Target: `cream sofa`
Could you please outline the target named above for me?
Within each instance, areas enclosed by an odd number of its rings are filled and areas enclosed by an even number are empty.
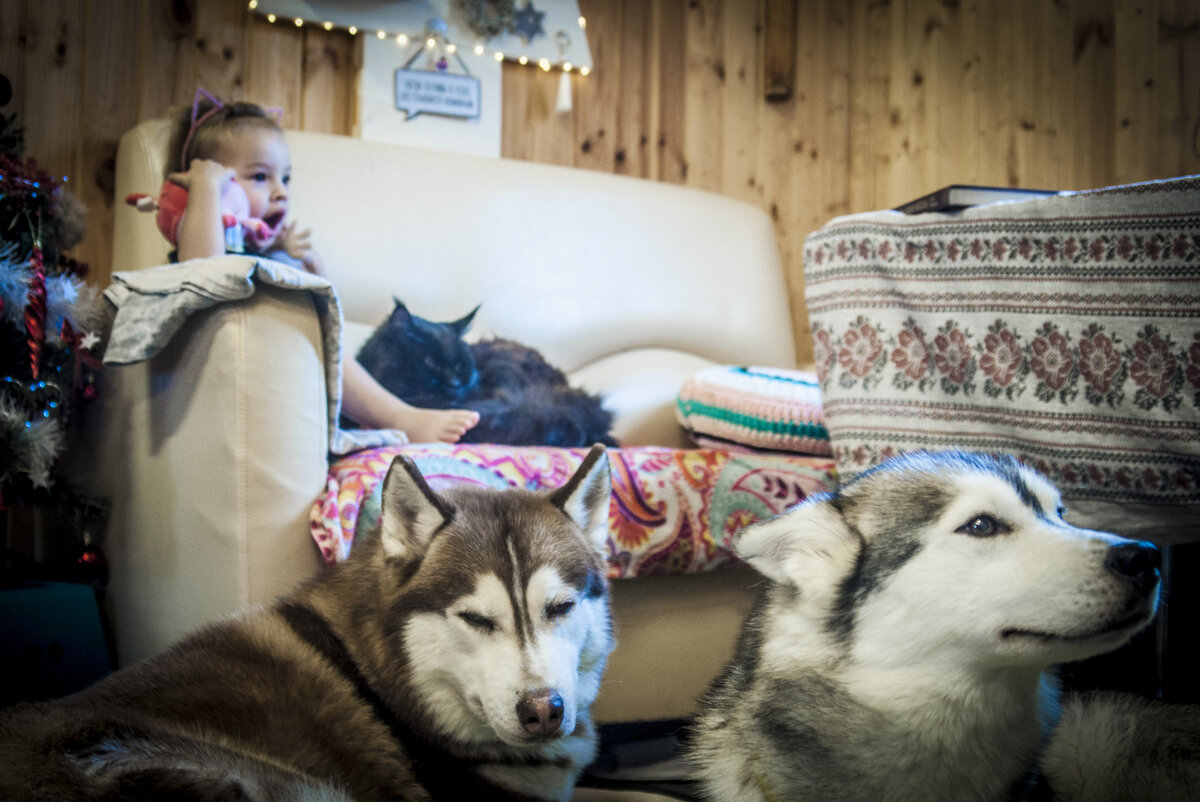
[[[457,318],[482,301],[474,330],[533,344],[578,382],[603,395],[616,417],[615,434],[622,445],[689,445],[672,412],[679,385],[700,367],[723,363],[793,366],[793,334],[785,284],[771,223],[762,210],[726,197],[659,183],[523,162],[462,156],[289,130],[286,134],[293,161],[292,218],[310,227],[343,305],[345,353],[353,353],[399,296],[417,313],[433,319]],[[112,567],[109,596],[120,663],[148,656],[203,621],[272,599],[318,569],[318,556],[307,529],[309,511],[326,478],[328,445],[322,338],[309,294],[260,286],[251,298],[194,314],[160,354],[143,363],[106,369],[94,424],[101,488],[114,504],[105,542]],[[655,719],[682,716],[730,653],[755,577],[739,570],[616,581],[613,588],[619,642],[597,713],[599,720]],[[168,128],[162,120],[139,124],[120,140],[116,197],[158,189]],[[167,263],[168,248],[149,216],[122,204],[116,211],[113,271],[130,271]]]

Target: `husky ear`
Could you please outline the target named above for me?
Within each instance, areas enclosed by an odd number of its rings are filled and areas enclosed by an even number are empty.
[[[860,538],[845,522],[829,495],[816,497],[771,519],[753,524],[741,531],[735,539],[734,550],[737,555],[767,577],[778,583],[811,590],[818,586],[841,580],[851,569],[861,548]]]
[[[401,454],[394,458],[384,479],[381,496],[381,538],[384,551],[387,557],[411,558],[423,554],[436,531],[452,518],[453,509],[432,491],[411,459]]]
[[[611,491],[611,479],[609,463],[605,448],[602,444],[594,444],[573,476],[561,487],[553,492],[550,497],[551,501],[565,512],[583,531],[598,552],[603,555],[607,554],[608,521]]]

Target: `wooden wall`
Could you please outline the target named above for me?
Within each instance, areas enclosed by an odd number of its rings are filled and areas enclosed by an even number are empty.
[[[574,78],[574,111],[554,114],[557,77],[511,64],[503,67],[503,155],[510,157],[605,171],[693,186],[748,200],[772,214],[787,268],[801,359],[812,357],[803,307],[802,247],[805,236],[835,214],[889,207],[947,183],[962,182],[1075,189],[1200,172],[1200,0],[580,0],[595,64],[593,75]],[[285,108],[285,126],[353,134],[358,44],[349,34],[270,23],[246,13],[242,0],[1,0],[0,5],[0,70],[13,84],[16,98],[0,112],[17,112],[26,128],[27,151],[52,172],[71,176],[70,187],[89,207],[88,237],[75,254],[92,265],[94,281],[103,285],[111,271],[112,162],[118,136],[129,127],[190,99],[194,86]],[[768,62],[772,74],[795,70],[791,97],[770,103],[764,97]]]
[[[887,208],[952,182],[1074,189],[1200,172],[1200,2],[1196,0],[685,0],[581,0],[597,72],[575,82],[575,113],[564,118],[553,115],[554,80],[515,69],[505,71],[504,155],[640,176],[707,189],[754,202],[772,213],[788,275],[801,359],[812,357],[803,302],[802,249],[806,235],[836,214]],[[795,4],[793,96],[782,102],[766,102],[764,91],[768,12],[774,20]]]
[[[90,264],[92,281],[106,286],[111,270],[113,166],[119,136],[139,121],[160,117],[177,106],[190,103],[197,85],[221,96],[249,99],[285,109],[284,126],[336,133],[353,132],[357,43],[345,33],[270,24],[246,12],[245,0],[0,0],[0,71],[14,84],[15,98],[1,113],[16,113],[26,129],[26,151],[54,175],[68,175],[70,188],[88,208],[87,238],[74,255]]]

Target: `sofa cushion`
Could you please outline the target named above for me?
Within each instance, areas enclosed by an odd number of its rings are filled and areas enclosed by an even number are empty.
[[[900,451],[956,447],[1014,454],[1041,470],[1061,488],[1077,523],[1167,543],[1200,537],[1200,287],[1200,178],[1192,177],[977,208],[954,214],[907,215],[885,212],[839,217],[808,237],[805,249],[806,290],[825,414],[840,475],[843,480]]]
[[[817,373],[779,368],[720,365],[702,369],[685,381],[677,396],[676,417],[695,443],[703,447],[722,448],[740,451],[779,451],[828,456],[832,453],[828,433],[824,424]]]

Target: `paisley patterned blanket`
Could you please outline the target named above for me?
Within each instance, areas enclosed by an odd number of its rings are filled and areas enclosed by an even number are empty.
[[[737,454],[719,450],[639,447],[609,449],[614,489],[610,505],[609,575],[614,578],[707,571],[737,562],[729,547],[733,534],[749,523],[778,513],[813,494],[833,488],[832,458],[814,456]],[[310,530],[326,562],[336,562],[348,556],[358,528],[372,525],[378,520],[382,480],[393,458],[401,452],[411,457],[435,490],[460,481],[490,487],[557,488],[581,463],[587,449],[490,445],[421,444],[375,448],[339,459],[331,466],[325,491],[311,509]]]

